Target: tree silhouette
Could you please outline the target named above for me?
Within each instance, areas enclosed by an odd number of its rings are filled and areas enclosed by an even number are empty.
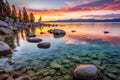
[[[11,11],[10,6],[8,1],[6,0],[5,9],[5,16],[6,16],[10,17]]]
[[[21,22],[22,20],[22,16],[20,8],[18,14],[18,18]]]
[[[17,14],[16,9],[14,5],[12,5],[12,11],[11,16],[16,22],[17,16]]]
[[[5,20],[5,4],[3,0],[0,0],[0,20]]]
[[[30,13],[30,22],[34,22],[35,20],[34,14],[32,13]]]
[[[39,22],[43,21],[42,20],[42,16],[41,15],[38,21]]]
[[[25,8],[23,8],[23,22],[28,22],[29,20],[29,18],[27,12]]]

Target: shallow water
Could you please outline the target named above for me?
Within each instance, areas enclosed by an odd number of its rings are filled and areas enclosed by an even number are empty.
[[[57,26],[49,26],[32,28],[29,30],[23,30],[14,36],[14,43],[16,47],[12,56],[12,59],[16,61],[14,65],[9,65],[5,62],[9,59],[7,58],[1,58],[0,61],[0,66],[8,68],[12,70],[13,69],[18,65],[24,65],[28,67],[36,68],[36,70],[33,75],[37,74],[38,72],[42,73],[38,75],[40,80],[71,80],[72,76],[71,75],[72,69],[75,65],[80,64],[94,64],[99,68],[103,75],[105,80],[120,80],[120,23],[56,23],[54,23],[59,25]],[[49,42],[51,43],[51,47],[47,49],[41,49],[37,47],[37,43],[31,43],[25,40],[27,39],[26,35],[25,35],[28,31],[37,35],[36,37],[43,39],[43,42]],[[49,28],[50,29],[62,29],[66,31],[66,35],[64,36],[58,36],[48,33]],[[105,34],[104,35],[104,31],[108,31],[111,33]],[[45,34],[40,34],[40,32],[45,32]],[[28,74],[30,75],[27,71],[23,74]],[[74,30],[77,32],[72,32],[72,30]]]

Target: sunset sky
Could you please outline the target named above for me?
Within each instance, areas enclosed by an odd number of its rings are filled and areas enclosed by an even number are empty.
[[[10,5],[14,4],[17,8],[23,9],[21,8],[26,7],[29,12],[33,12],[35,14],[36,20],[36,22],[41,14],[43,21],[55,20],[72,19],[87,19],[91,18],[100,19],[107,19],[116,18],[120,18],[120,0],[9,0],[7,1],[11,4]]]

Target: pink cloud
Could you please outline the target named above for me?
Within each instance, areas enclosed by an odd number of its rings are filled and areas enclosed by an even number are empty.
[[[79,12],[84,12],[88,13],[94,11],[92,12],[97,11],[102,11],[100,10],[109,11],[120,11],[120,0],[98,0],[100,1],[90,2],[88,4],[84,4],[80,5],[81,4],[77,4],[74,2],[67,1],[64,3],[68,4],[68,6],[57,9],[47,10],[40,10],[28,9],[28,11],[33,12],[35,12],[37,14],[51,15],[55,16],[55,15],[59,16],[60,14],[60,16],[64,14],[64,13]],[[89,17],[104,18],[116,18],[120,17],[120,14],[111,14],[103,15],[99,15],[95,14],[97,15],[89,15],[84,17]],[[84,0],[86,1],[88,0]]]
[[[75,2],[67,1],[65,2],[68,6],[73,7],[77,5]]]

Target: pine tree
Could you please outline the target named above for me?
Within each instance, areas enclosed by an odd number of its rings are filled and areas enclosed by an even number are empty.
[[[17,14],[16,9],[14,5],[12,5],[12,9],[11,16],[16,22],[17,16]]]
[[[6,0],[5,9],[5,16],[6,16],[10,17],[11,11],[10,6],[8,1]]]
[[[29,18],[27,12],[25,8],[23,8],[23,22],[28,22],[29,20]]]
[[[34,22],[35,20],[34,14],[32,13],[30,13],[30,22]]]
[[[38,21],[39,22],[43,21],[42,20],[42,18],[41,15]]]
[[[3,0],[0,0],[0,20],[5,20],[5,4]]]
[[[19,8],[18,18],[21,22],[22,21],[22,17],[21,10]]]

